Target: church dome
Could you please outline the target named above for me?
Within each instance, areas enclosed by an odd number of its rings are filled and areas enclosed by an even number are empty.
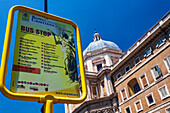
[[[118,49],[120,50],[120,48],[113,42],[102,40],[100,35],[98,34],[100,33],[95,32],[94,36],[93,37],[94,41],[89,44],[87,48],[83,51],[83,56],[87,53],[92,51],[107,47],[109,48]]]

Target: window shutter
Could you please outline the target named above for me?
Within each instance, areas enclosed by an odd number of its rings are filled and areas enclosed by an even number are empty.
[[[148,85],[146,79],[146,77],[144,76],[142,77],[141,78],[144,88],[145,87]]]
[[[159,45],[156,41],[155,46],[157,49],[159,46]]]
[[[141,108],[140,102],[137,102],[136,104],[137,110],[140,110]]]
[[[170,70],[170,56],[168,56],[165,60],[169,70]]]
[[[149,50],[151,54],[152,51],[152,48],[150,46]]]
[[[162,95],[162,97],[164,97],[168,95],[166,91],[165,87],[161,87],[163,88],[159,89]]]
[[[126,98],[125,90],[122,90],[123,99],[125,100]]]
[[[163,42],[167,41],[166,40],[165,36],[163,36],[162,39]]]
[[[146,57],[146,52],[144,52],[143,55],[143,57]]]
[[[162,75],[160,68],[159,69],[158,65],[156,65],[156,69],[158,73],[159,76],[163,76]]]
[[[156,67],[152,68],[153,73],[156,79],[157,78],[159,77],[158,73],[156,69]]]

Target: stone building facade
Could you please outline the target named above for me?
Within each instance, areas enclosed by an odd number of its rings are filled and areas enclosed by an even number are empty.
[[[127,51],[115,64],[111,66],[111,72],[108,74],[113,77],[114,81],[114,87],[118,95],[119,104],[120,112],[125,113],[134,113],[138,112],[143,113],[170,113],[170,57],[170,12],[160,20],[141,38],[130,48]]]
[[[111,113],[114,111],[118,111],[117,98],[117,94],[114,90],[113,87],[112,78],[107,74],[111,71],[110,66],[114,64],[114,62],[124,54],[120,48],[114,43],[109,41],[102,40],[102,39],[99,33],[95,32],[93,39],[94,41],[90,43],[88,47],[84,50],[83,54],[84,58],[84,62],[85,72],[87,84],[87,92],[88,90],[86,101],[80,104],[65,104],[65,112],[68,113]],[[80,90],[81,88],[81,81],[79,81],[80,83]]]
[[[169,12],[161,19],[148,31],[131,47],[124,53],[122,51],[115,43],[107,41],[102,40],[100,35],[96,32],[93,37],[94,41],[90,43],[88,47],[83,51],[84,58],[85,72],[87,80],[87,88],[88,92],[87,95],[87,99],[83,103],[75,105],[76,104],[65,104],[65,113],[119,113],[117,112],[126,113],[170,113],[170,46],[170,12]],[[81,84],[80,87],[81,90]]]

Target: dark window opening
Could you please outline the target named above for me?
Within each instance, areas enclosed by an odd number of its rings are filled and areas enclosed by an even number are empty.
[[[140,62],[140,58],[139,57],[135,59],[135,65],[139,63]]]
[[[97,65],[97,71],[98,71],[102,68],[102,64],[98,64],[100,65]]]
[[[154,102],[152,95],[150,95],[147,97],[148,99],[149,104],[155,103]]]
[[[127,66],[125,69],[126,72],[130,71],[130,66]]]
[[[121,73],[118,73],[117,76],[117,80],[118,80],[122,77]]]
[[[131,113],[129,106],[127,109],[126,107],[126,113]]]
[[[166,111],[168,113],[170,113],[170,108],[167,108]]]
[[[134,89],[134,93],[136,93],[140,91],[141,90],[138,83],[136,83],[133,88]]]

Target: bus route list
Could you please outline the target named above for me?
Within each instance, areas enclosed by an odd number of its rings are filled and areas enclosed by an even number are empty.
[[[39,42],[35,40],[30,39],[21,37],[19,41],[20,41],[19,46],[18,60],[18,64],[17,65],[13,65],[13,71],[17,71],[26,72],[30,73],[41,74],[41,70],[45,73],[57,73],[57,71],[54,71],[58,68],[64,68],[64,67],[56,65],[58,61],[58,57],[59,57],[56,53],[56,45],[47,43],[45,42]],[[40,59],[40,63],[39,61]],[[38,45],[40,46],[37,46]]]

